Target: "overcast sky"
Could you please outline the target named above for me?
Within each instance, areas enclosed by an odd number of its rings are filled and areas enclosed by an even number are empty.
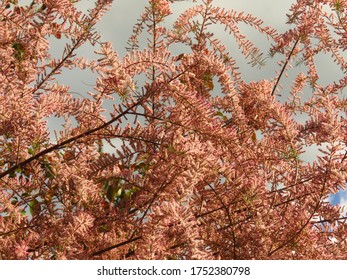
[[[125,53],[125,49],[127,41],[130,36],[133,27],[142,12],[147,1],[145,0],[114,0],[112,8],[104,17],[97,26],[100,33],[102,41],[108,41],[112,42],[114,48],[122,57]],[[264,24],[275,28],[280,32],[284,32],[292,27],[285,24],[287,14],[291,5],[296,1],[290,0],[215,0],[213,5],[253,14],[264,21]],[[83,94],[88,90],[92,90],[92,86],[94,79],[90,73],[86,72],[69,71],[62,76],[61,81],[65,82],[71,86],[71,91],[75,91]],[[268,62],[266,67],[261,69],[253,68],[245,62],[239,65],[243,76],[244,80],[249,81],[275,77],[275,71],[279,70],[275,60]],[[331,62],[329,57],[322,57],[318,65],[318,69],[323,81],[328,82],[340,75],[339,71]],[[256,30],[247,28],[242,30],[246,36],[252,40],[256,46],[266,48],[266,37],[259,34]],[[168,24],[172,24],[175,20],[178,14],[194,4],[190,0],[173,3],[172,7],[174,14],[168,19]],[[225,42],[232,44],[232,38],[221,29],[213,29],[213,33]],[[316,157],[318,148],[313,146],[308,149],[305,155],[305,161],[313,161]],[[293,70],[287,79],[281,80],[284,87],[289,86],[292,79],[301,69],[298,68]],[[79,53],[91,59],[96,57],[90,47],[83,47]],[[340,195],[333,198],[334,203],[347,204],[347,197],[346,193],[341,193]],[[95,1],[83,0],[78,6],[86,10]],[[62,122],[57,119],[50,119],[50,127],[57,129]],[[61,49],[62,45],[57,44],[53,49],[53,52],[61,55]],[[239,56],[240,62],[244,61]]]

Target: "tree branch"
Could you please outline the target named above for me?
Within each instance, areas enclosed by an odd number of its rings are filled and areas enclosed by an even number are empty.
[[[93,253],[92,256],[95,256],[100,255],[104,253],[113,249],[121,247],[136,241],[142,238],[141,235],[140,236],[134,237],[129,239],[125,241],[108,247]]]
[[[295,49],[300,39],[300,37],[299,35],[292,49],[287,58],[285,63],[282,68],[280,74],[277,79],[276,82],[276,83],[273,88],[271,95],[274,95],[276,89],[283,74],[291,57],[292,56]]]
[[[109,121],[93,129],[89,130],[63,141],[62,142],[52,146],[23,161],[19,163],[14,165],[4,172],[0,174],[0,179],[13,172],[17,169],[22,167],[31,162],[55,150],[58,150],[62,148],[66,145],[70,143],[74,142],[82,138],[92,134],[107,127],[125,115],[134,108],[143,102],[146,98],[140,98],[137,102],[133,104],[124,111]]]

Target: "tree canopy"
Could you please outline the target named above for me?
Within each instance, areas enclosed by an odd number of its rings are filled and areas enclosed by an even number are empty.
[[[77,0],[39,0],[23,6],[19,1],[1,0],[0,12],[0,258],[5,259],[346,259],[346,220],[343,209],[328,202],[328,196],[346,188],[347,151],[346,100],[343,94],[347,83],[347,2],[338,0],[297,0],[288,13],[289,30],[281,34],[251,14],[216,7],[212,0],[193,1],[193,5],[177,17],[172,26],[166,25],[174,0],[149,0],[129,39],[129,48],[124,56],[119,55],[110,42],[103,42],[94,27],[113,4],[111,0],[97,0],[93,9],[83,12],[76,7]],[[239,24],[246,24],[264,35],[264,41],[270,41],[269,58],[278,59],[278,67],[268,79],[245,82],[233,53],[210,28],[219,24],[235,42],[249,64],[260,67],[265,61],[259,47],[262,42],[253,42],[242,34]],[[57,81],[63,70],[76,69],[89,69],[96,75],[93,90],[79,97],[70,92],[69,85]],[[316,65],[320,55],[328,56],[340,68],[342,77],[323,84]],[[281,79],[299,62],[304,69],[293,79],[290,90],[281,87]],[[63,129],[56,133],[56,140],[50,137],[47,120],[54,116],[64,119]],[[302,159],[306,148],[313,145],[325,147],[312,163]],[[59,58],[52,57],[49,50],[53,39],[62,41],[67,45]],[[76,53],[85,43],[94,46],[96,59],[81,57]],[[105,112],[105,102],[113,105],[112,111]],[[184,53],[175,53],[175,46],[182,46]]]

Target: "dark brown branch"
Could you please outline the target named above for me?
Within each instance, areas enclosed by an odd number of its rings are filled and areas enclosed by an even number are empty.
[[[286,68],[288,63],[289,63],[291,56],[292,56],[295,49],[300,39],[300,37],[299,35],[292,49],[287,58],[285,63],[282,68],[280,74],[277,79],[276,82],[276,83],[273,88],[271,95],[274,95],[275,92],[281,78]]]
[[[321,204],[321,198],[322,198],[326,187],[327,175],[327,171],[326,169],[324,181],[320,194],[319,198],[312,212],[303,225],[289,238],[276,248],[274,250],[270,250],[269,255],[270,256],[274,253],[280,250],[286,246],[290,243],[294,241],[303,231],[306,227],[310,224],[311,220],[319,208]]]
[[[124,111],[109,121],[93,129],[84,132],[68,139],[58,144],[52,146],[23,161],[13,166],[4,172],[0,174],[0,179],[20,168],[33,161],[38,159],[43,156],[53,151],[58,150],[62,148],[66,145],[73,142],[92,134],[107,127],[125,115],[134,108],[144,101],[145,98],[140,98],[137,102],[133,104]]]
[[[345,217],[342,217],[334,219],[326,219],[312,222],[313,224],[322,223],[330,223],[343,220],[347,220],[347,219],[346,215]]]
[[[98,251],[92,254],[94,256],[99,255],[111,250],[128,244],[137,240],[141,238],[141,235],[137,237],[134,237],[136,232],[138,228],[136,228],[132,233],[130,237],[127,241],[111,246],[108,247]],[[161,191],[168,185],[164,182],[160,187],[158,191],[153,195],[152,199],[151,199],[147,208],[143,214],[140,220],[140,224],[141,224],[148,212],[154,201],[157,197],[160,191]]]
[[[54,75],[64,64],[67,60],[69,58],[70,58],[73,53],[79,46],[84,39],[83,38],[79,38],[75,43],[76,44],[72,45],[68,52],[54,68],[40,81],[39,81],[37,85],[34,89],[32,93],[33,94],[34,94],[41,88],[44,83],[50,79],[50,77]]]
[[[121,247],[136,241],[142,238],[140,237],[142,236],[138,236],[129,239],[125,241],[108,247],[93,253],[92,256],[95,256],[100,255],[104,253],[113,249]]]
[[[24,230],[36,227],[39,225],[29,225],[31,226],[26,226],[22,227],[12,230],[5,232],[0,232],[0,236],[4,236],[9,235],[16,233],[21,230]]]
[[[220,202],[225,211],[226,215],[227,216],[229,221],[229,225],[232,226],[234,224],[231,217],[230,212],[228,208],[223,201],[217,192],[210,183],[209,186],[215,194],[217,198]],[[232,230],[231,235],[232,235],[233,243],[233,259],[236,259],[236,239],[235,232],[236,231]]]

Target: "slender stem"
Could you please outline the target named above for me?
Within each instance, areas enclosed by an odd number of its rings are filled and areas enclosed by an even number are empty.
[[[295,49],[300,39],[299,35],[293,47],[286,60],[285,64],[284,64],[280,73],[276,81],[276,83],[273,88],[271,95],[274,95],[275,92],[281,78],[286,68],[288,63],[289,63],[291,56],[292,56]]]
[[[93,256],[100,255],[104,253],[119,247],[126,245],[135,241],[142,238],[142,236],[140,235],[136,237],[134,237],[140,225],[139,225],[132,233],[129,239],[126,241],[113,245],[98,251],[92,254]],[[141,224],[143,221],[148,212],[154,201],[157,197],[160,191],[164,189],[167,185],[168,184],[163,183],[159,189],[154,195],[148,205],[147,208],[143,214],[142,218],[140,220],[139,224]]]
[[[138,236],[129,239],[123,242],[119,243],[116,244],[103,249],[93,253],[92,256],[95,256],[100,255],[106,252],[116,248],[121,247],[136,241],[142,238],[140,237],[142,236]]]
[[[13,166],[4,172],[0,174],[0,179],[13,172],[17,169],[51,152],[55,150],[58,150],[62,148],[66,145],[70,143],[74,142],[82,138],[92,134],[107,127],[114,122],[122,117],[134,108],[143,102],[145,98],[140,98],[137,102],[133,104],[124,111],[109,121],[93,129],[84,132],[59,143],[50,147],[23,161]]]
[[[327,176],[327,172],[326,170],[325,175],[324,182],[318,199],[316,204],[313,210],[304,224],[289,238],[281,244],[276,248],[272,250],[270,250],[269,255],[270,256],[274,254],[276,252],[280,250],[292,242],[294,242],[298,237],[310,223],[312,218],[314,216],[321,205],[321,200],[323,196],[324,192],[326,188]]]
[[[138,99],[138,101],[133,104],[124,111],[109,121],[93,129],[84,132],[78,135],[61,142],[61,143],[52,146],[21,162],[13,166],[4,172],[0,174],[0,179],[13,172],[17,169],[24,166],[29,163],[53,151],[58,150],[62,148],[66,145],[70,143],[74,142],[82,138],[90,135],[94,133],[107,127],[119,119],[132,111],[132,109],[136,107],[144,102],[157,91],[161,88],[155,88],[157,89],[152,89],[144,96]],[[182,72],[172,77],[166,81],[166,85],[167,84],[177,79],[182,75],[190,69],[188,68]],[[195,64],[191,66],[192,68]]]

